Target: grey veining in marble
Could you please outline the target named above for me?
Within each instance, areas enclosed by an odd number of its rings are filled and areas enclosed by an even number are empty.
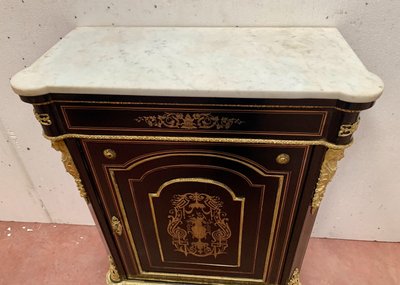
[[[10,82],[16,94],[27,96],[34,96],[49,93],[71,93],[137,95],[234,97],[259,98],[315,98],[338,99],[350,102],[373,102],[382,94],[383,84],[378,77],[367,70],[340,34],[336,28],[178,28],[102,27],[81,27],[72,31],[34,63],[14,76]]]

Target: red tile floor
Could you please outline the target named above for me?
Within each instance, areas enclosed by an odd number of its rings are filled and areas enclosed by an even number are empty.
[[[38,284],[42,285],[46,284],[57,285],[70,284],[101,285],[105,284],[105,274],[108,269],[108,258],[101,239],[96,227],[92,226],[5,222],[0,222],[0,285]],[[386,243],[350,241],[327,239],[311,239],[301,272],[302,285],[339,285],[400,285],[400,243]]]

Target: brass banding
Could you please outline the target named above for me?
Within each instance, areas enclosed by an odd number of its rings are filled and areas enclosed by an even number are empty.
[[[351,113],[358,113],[362,110],[354,110],[342,108],[335,106],[331,106],[299,105],[277,105],[255,104],[223,104],[189,103],[173,103],[161,102],[163,103],[155,102],[133,102],[111,101],[105,101],[83,100],[79,101],[69,100],[49,100],[49,101],[38,103],[31,103],[35,106],[48,105],[54,103],[74,103],[97,104],[101,104],[124,105],[149,105],[156,106],[154,105],[171,106],[197,106],[224,107],[233,107],[256,108],[272,108],[279,109],[288,108],[293,109],[297,108],[302,109],[322,109],[326,108]]]
[[[353,142],[343,145],[339,145],[323,140],[288,140],[266,139],[244,138],[233,138],[211,137],[188,137],[166,136],[144,136],[122,135],[99,135],[77,134],[70,133],[57,136],[48,136],[44,134],[45,138],[51,141],[58,141],[66,139],[80,139],[115,140],[152,141],[177,142],[194,142],[217,143],[227,143],[250,144],[267,144],[280,145],[319,146],[324,146],[330,149],[347,149]]]

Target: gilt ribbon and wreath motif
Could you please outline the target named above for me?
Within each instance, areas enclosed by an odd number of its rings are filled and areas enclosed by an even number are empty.
[[[221,129],[229,129],[235,124],[239,125],[243,123],[240,119],[216,116],[209,113],[195,113],[191,114],[187,113],[175,113],[165,112],[164,114],[148,116],[141,116],[135,119],[136,122],[144,122],[150,127],[166,128],[187,129],[212,129],[214,128],[218,130]]]
[[[176,250],[182,253],[186,256],[191,255],[201,257],[213,256],[216,258],[218,255],[226,253],[228,246],[228,241],[231,236],[231,230],[228,223],[227,214],[222,210],[223,204],[219,197],[196,192],[194,193],[187,193],[174,195],[171,201],[173,206],[168,217],[169,221],[167,229],[168,234],[172,237],[172,243]]]

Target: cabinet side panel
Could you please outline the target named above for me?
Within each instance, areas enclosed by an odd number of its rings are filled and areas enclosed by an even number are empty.
[[[106,215],[97,193],[96,186],[90,173],[91,173],[89,166],[84,159],[84,155],[82,151],[80,142],[77,140],[67,139],[66,143],[76,166],[78,170],[88,197],[88,205],[92,215],[96,222],[97,227],[100,229],[101,235],[106,246],[106,248],[113,257],[115,263],[118,269],[118,272],[121,278],[126,278],[125,271],[118,251],[116,247],[112,232],[109,226],[109,222]],[[135,264],[131,264],[132,270],[137,270],[137,266]]]
[[[326,149],[321,146],[313,147],[311,163],[310,161],[309,168],[305,175],[306,179],[302,195],[299,202],[300,206],[297,213],[294,224],[295,225],[291,236],[290,244],[286,258],[284,272],[281,280],[279,284],[286,285],[296,268],[301,269],[302,262],[305,254],[316,216],[316,213],[312,213],[311,208],[311,204],[313,197],[320,172],[320,170]]]

